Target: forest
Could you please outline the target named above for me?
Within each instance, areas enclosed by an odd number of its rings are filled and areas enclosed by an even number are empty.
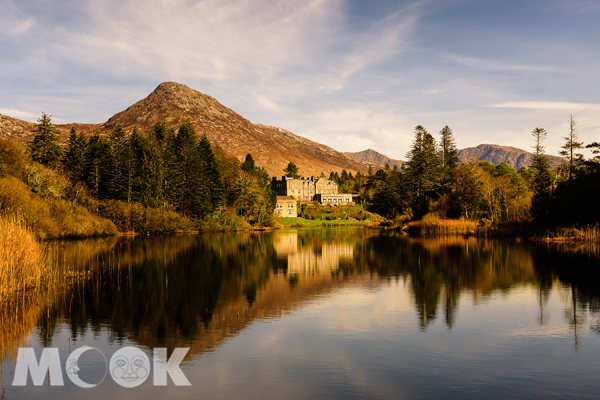
[[[20,216],[38,238],[97,236],[122,232],[155,233],[200,230],[235,230],[274,225],[273,210],[276,196],[270,187],[270,178],[265,168],[255,165],[250,153],[242,164],[197,133],[190,122],[181,123],[176,130],[159,121],[148,133],[135,129],[128,135],[120,124],[113,126],[105,136],[94,133],[88,138],[73,128],[66,143],[62,147],[49,115],[43,113],[35,129],[35,138],[26,146],[0,140],[0,210]],[[421,125],[415,127],[412,145],[401,168],[390,166],[366,173],[330,172],[329,178],[337,182],[342,193],[354,192],[364,209],[385,217],[388,224],[425,220],[462,220],[486,228],[509,226],[515,233],[525,228],[540,231],[557,228],[599,227],[600,217],[600,145],[596,142],[586,145],[579,141],[575,120],[571,116],[561,155],[564,161],[558,165],[550,165],[543,145],[548,133],[540,127],[531,131],[533,154],[530,166],[516,171],[504,162],[496,166],[486,161],[472,160],[468,163],[459,162],[456,141],[448,125],[440,131],[438,140]],[[292,162],[283,170],[287,175],[299,176],[298,167]],[[586,160],[581,151],[587,146],[594,156]]]
[[[60,146],[57,132],[49,116],[44,113],[38,121],[33,141],[26,147],[7,141],[0,141],[0,210],[20,215],[38,237],[82,237],[131,231],[141,233],[154,233],[197,230],[233,230],[272,225],[275,196],[271,190],[269,176],[264,168],[255,165],[249,153],[244,164],[225,154],[221,148],[212,146],[204,134],[200,137],[189,122],[181,123],[176,131],[163,122],[158,122],[150,132],[141,132],[135,129],[128,135],[120,124],[112,127],[107,135],[92,134],[89,138],[72,128],[66,146]]]
[[[479,221],[480,226],[510,225],[519,229],[526,227],[538,232],[546,229],[597,226],[600,221],[600,146],[596,141],[585,146],[579,139],[575,121],[571,116],[564,144],[560,153],[564,160],[561,164],[552,166],[545,154],[543,143],[548,134],[543,128],[536,128],[531,132],[533,153],[530,167],[516,171],[504,162],[496,166],[486,161],[472,160],[468,163],[460,163],[453,131],[447,126],[440,131],[438,140],[422,126],[417,126],[414,131],[414,139],[405,164],[400,168],[387,166],[375,172],[370,170],[368,174],[332,173],[329,178],[337,180],[342,190],[359,192],[362,200],[370,210],[390,219],[419,220],[427,216],[442,219],[466,219]],[[591,149],[593,156],[586,160],[581,151],[585,148]]]

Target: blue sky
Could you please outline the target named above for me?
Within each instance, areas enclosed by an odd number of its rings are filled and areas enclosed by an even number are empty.
[[[99,123],[148,95],[162,81],[176,81],[211,96],[253,122],[278,126],[342,151],[357,151],[372,148],[393,158],[404,159],[412,140],[414,127],[419,124],[436,135],[445,124],[452,128],[460,148],[492,143],[530,149],[532,128],[542,127],[548,130],[547,153],[557,154],[567,132],[570,113],[578,122],[580,139],[585,142],[600,141],[600,23],[600,2],[580,0],[478,1],[444,0],[418,1],[314,0],[170,0],[141,2],[132,0],[0,0],[0,113],[35,122],[42,111],[52,114],[55,122]]]

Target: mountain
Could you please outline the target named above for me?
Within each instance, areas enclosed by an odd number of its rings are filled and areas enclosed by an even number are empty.
[[[513,147],[490,144],[481,144],[480,146],[458,150],[458,154],[461,162],[469,163],[473,158],[482,161],[487,161],[495,165],[498,165],[503,162],[518,171],[522,167],[528,167],[531,163],[533,154],[524,150]],[[391,168],[394,165],[401,167],[406,161],[392,159],[371,149],[353,153],[347,152],[345,154],[371,167],[375,170],[385,166],[387,163]],[[549,159],[552,166],[557,166],[562,162],[562,158],[550,155],[546,155]]]
[[[368,149],[363,151],[357,152],[345,152],[344,154],[351,157],[364,164],[371,167],[376,170],[383,166],[388,165],[392,168],[395,164],[397,167],[401,167],[404,161],[391,159],[388,157],[371,149]]]
[[[527,168],[531,163],[533,154],[524,150],[513,147],[496,145],[494,144],[482,144],[476,147],[466,148],[458,151],[459,157],[461,161],[467,163],[473,158],[478,160],[487,161],[495,165],[497,165],[503,162],[507,164],[516,170],[518,170],[523,167]],[[547,155],[552,166],[556,166],[562,162],[562,158],[555,156]]]
[[[225,152],[241,160],[245,159],[246,154],[251,153],[256,163],[266,168],[272,176],[281,176],[286,165],[291,161],[297,164],[301,174],[307,176],[345,169],[350,172],[366,172],[368,167],[353,158],[326,146],[301,137],[281,128],[253,123],[223,105],[213,98],[176,82],[166,82],[159,85],[150,95],[111,117],[104,124],[74,124],[56,125],[62,139],[66,139],[71,127],[88,134],[95,130],[103,134],[116,124],[121,124],[129,133],[135,126],[143,131],[152,129],[157,121],[165,121],[171,127],[176,128],[181,122],[189,120],[195,128],[199,135],[205,134],[213,145],[220,145]],[[33,137],[32,130],[35,124],[0,115],[0,137],[28,141]]]

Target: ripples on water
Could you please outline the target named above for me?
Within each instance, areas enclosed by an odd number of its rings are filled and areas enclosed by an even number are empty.
[[[600,371],[600,298],[598,249],[589,247],[537,245],[464,238],[418,239],[360,228],[333,228],[325,229],[289,229],[274,232],[116,238],[65,243],[52,242],[47,246],[59,267],[89,270],[90,279],[57,292],[51,299],[30,309],[29,328],[21,328],[24,341],[2,342],[2,384],[6,398],[81,397],[92,398],[171,397],[240,398],[597,398],[600,394],[597,378]],[[153,347],[190,347],[182,368],[193,387],[152,387],[151,379],[136,389],[124,389],[107,380],[94,389],[80,389],[67,381],[64,387],[11,387],[17,346],[37,347],[59,347],[63,361],[72,349],[85,345],[96,347],[108,358],[121,347],[133,344],[150,352]],[[5,332],[16,332],[17,328],[2,326]]]

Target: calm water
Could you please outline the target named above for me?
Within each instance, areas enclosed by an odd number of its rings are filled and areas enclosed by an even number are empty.
[[[92,399],[249,398],[403,398],[407,399],[556,398],[600,398],[600,291],[598,249],[546,246],[486,240],[454,238],[418,240],[361,228],[330,228],[326,229],[291,229],[272,232],[108,239],[70,243],[50,243],[53,256],[61,265],[89,270],[90,280],[59,292],[38,310],[33,329],[14,349],[5,345],[2,366],[2,395],[7,398],[80,398]],[[139,387],[126,389],[107,378],[93,389],[81,389],[64,376],[65,386],[29,386],[12,387],[17,346],[35,347],[38,357],[44,347],[57,347],[63,364],[70,352],[86,344],[99,350],[79,358],[80,376],[89,382],[100,382],[106,371],[106,360],[123,347],[136,346],[151,356],[154,347],[190,347],[181,367],[192,387],[175,387],[169,377],[168,387],[154,387],[151,376]]]

